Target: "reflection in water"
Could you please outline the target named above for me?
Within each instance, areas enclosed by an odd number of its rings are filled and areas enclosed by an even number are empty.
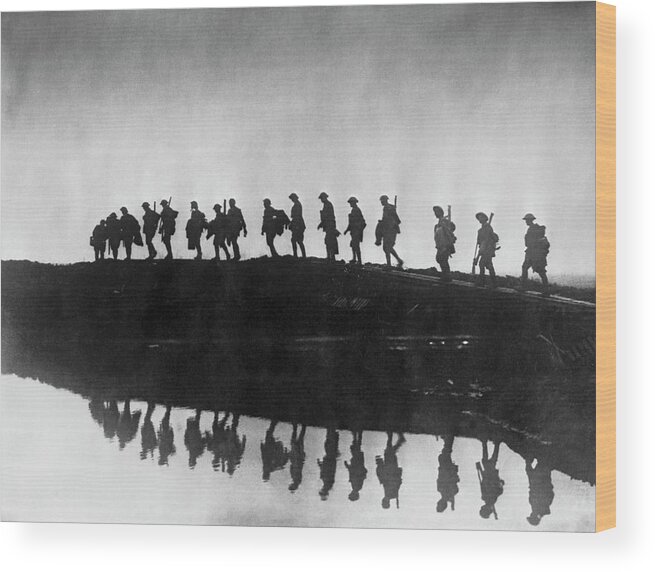
[[[367,471],[365,464],[364,452],[362,450],[363,431],[352,431],[352,443],[350,448],[351,454],[350,464],[344,460],[344,464],[348,471],[349,475],[349,480],[352,489],[348,496],[349,500],[356,501],[360,499],[360,493],[367,475]]]
[[[536,526],[540,524],[542,517],[551,514],[550,508],[554,498],[554,489],[552,481],[551,470],[550,466],[542,460],[536,461],[536,465],[534,459],[526,459],[525,467],[529,483],[529,502],[532,510],[527,520],[531,525]]]
[[[482,461],[475,463],[481,490],[481,497],[484,503],[480,510],[480,516],[485,519],[488,519],[492,513],[497,521],[498,517],[495,506],[498,499],[502,494],[504,489],[504,481],[500,478],[498,469],[496,467],[498,460],[500,446],[500,442],[494,442],[494,448],[491,457],[489,457],[487,441],[485,438],[482,442]]]
[[[155,409],[155,404],[149,401],[146,413],[142,424],[141,435],[141,443],[142,445],[140,458],[144,460],[149,457],[153,458],[155,449],[157,446],[157,436],[152,419],[152,415]]]
[[[268,430],[266,431],[265,440],[261,443],[262,473],[262,479],[267,482],[273,472],[284,468],[289,458],[289,451],[282,443],[274,437],[274,431],[278,421],[271,420]]]
[[[117,432],[120,415],[119,409],[116,400],[112,400],[103,405],[102,423],[105,437],[112,439],[116,436]]]
[[[239,414],[233,414],[231,426],[226,425],[231,412],[225,412],[223,418],[219,421],[219,412],[215,410],[212,425],[212,433],[205,432],[205,440],[207,444],[207,449],[213,453],[212,466],[215,471],[227,472],[228,475],[233,475],[240,463],[245,451],[246,443],[246,437],[240,437],[238,433]]]
[[[129,399],[124,402],[123,410],[118,419],[117,433],[120,449],[124,449],[125,445],[134,439],[138,431],[141,414],[140,410],[133,413],[130,410],[130,401]]]
[[[290,457],[290,474],[292,482],[288,486],[289,491],[296,491],[299,487],[302,481],[302,477],[305,458],[305,448],[304,443],[307,426],[304,423],[298,434],[298,423],[293,424],[289,457]]]
[[[189,468],[193,469],[197,463],[197,459],[203,454],[205,447],[205,440],[204,440],[200,430],[200,423],[201,411],[196,409],[195,417],[188,418],[184,438],[184,442],[189,454]]]
[[[323,485],[319,492],[319,496],[323,501],[327,500],[330,491],[334,485],[337,465],[337,459],[339,455],[338,445],[339,435],[335,427],[327,427],[324,445],[325,454],[322,460],[317,458],[317,462],[320,469],[320,475]]]
[[[157,437],[158,441],[159,456],[158,463],[160,465],[168,465],[169,457],[175,454],[176,450],[174,443],[174,432],[170,424],[171,406],[169,405],[166,409],[164,416],[161,421]]]
[[[399,508],[399,490],[402,483],[402,469],[398,464],[397,452],[400,447],[405,441],[405,436],[400,433],[395,444],[393,444],[393,432],[387,432],[387,441],[383,456],[384,457],[376,456],[376,473],[378,478],[384,489],[384,496],[381,502],[382,507],[387,510],[390,506],[391,500],[395,499],[397,508]]]
[[[455,511],[455,497],[459,491],[459,467],[453,462],[452,458],[454,439],[454,435],[450,434],[443,437],[444,443],[442,450],[438,458],[437,490],[441,496],[437,502],[436,508],[437,512],[444,512],[450,502],[451,510]]]

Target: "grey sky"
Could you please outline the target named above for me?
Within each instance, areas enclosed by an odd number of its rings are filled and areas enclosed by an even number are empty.
[[[373,245],[373,227],[380,213],[379,194],[397,195],[402,226],[397,249],[411,267],[434,266],[432,204],[452,205],[459,238],[453,268],[470,270],[478,210],[495,212],[494,224],[503,244],[495,263],[500,273],[518,273],[523,253],[524,213],[531,210],[547,228],[552,247],[549,268],[554,273],[594,274],[595,3],[586,3],[86,12],[2,14],[2,257],[64,262],[93,258],[87,239],[97,221],[124,205],[140,218],[140,202],[172,197],[181,214],[174,245],[175,254],[191,258],[183,237],[189,202],[195,199],[209,216],[213,203],[235,196],[252,231],[242,246],[246,256],[259,256],[267,250],[259,232],[263,197],[289,211],[288,193],[297,191],[306,210],[308,254],[323,255],[323,235],[317,231],[320,190],[328,192],[336,208],[339,229],[347,227],[347,197],[357,195],[368,224],[363,252],[365,260],[383,261],[383,253]],[[287,235],[278,240],[282,253],[291,251]],[[341,257],[349,258],[348,240],[340,239]]]

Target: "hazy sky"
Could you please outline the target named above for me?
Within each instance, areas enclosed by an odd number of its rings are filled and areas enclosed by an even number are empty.
[[[20,13],[2,14],[2,258],[63,262],[92,259],[88,238],[97,221],[124,205],[141,218],[141,201],[172,197],[181,212],[174,247],[177,256],[191,257],[183,235],[190,200],[197,200],[205,213],[224,198],[236,197],[253,232],[242,243],[245,256],[259,256],[267,251],[260,231],[263,198],[270,197],[275,207],[290,210],[289,192],[298,192],[305,207],[308,254],[323,255],[323,235],[317,231],[320,191],[326,191],[334,202],[340,230],[347,226],[348,196],[356,194],[368,223],[363,252],[365,260],[384,261],[383,252],[372,244],[380,194],[397,195],[402,224],[397,250],[410,267],[434,266],[432,204],[452,205],[459,238],[453,268],[470,271],[479,210],[495,213],[494,225],[502,243],[495,263],[500,274],[520,272],[525,227],[521,217],[529,210],[546,226],[552,246],[548,269],[554,273],[594,274],[595,249],[595,19],[594,2],[554,4],[475,5]],[[350,258],[349,239],[339,239],[342,258]],[[288,234],[277,240],[282,253],[291,252]]]

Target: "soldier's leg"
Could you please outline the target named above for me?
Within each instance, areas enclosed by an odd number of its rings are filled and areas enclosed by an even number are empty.
[[[213,260],[218,261],[220,260],[220,253],[219,244],[215,241],[214,240],[213,244],[215,252],[215,255]]]
[[[94,246],[94,257],[95,261],[98,261],[99,259],[99,248]]]
[[[544,286],[547,287],[549,284],[546,272],[544,269],[543,271],[539,272],[539,275],[541,279]]]
[[[297,252],[297,243],[295,239],[293,237],[291,240],[292,248],[292,250],[294,258],[296,258],[298,257]]]
[[[123,242],[125,250],[126,256],[126,260],[130,260],[131,258],[131,253],[132,241],[129,239],[123,239]]]
[[[495,269],[493,265],[493,261],[490,259],[488,262],[487,269],[488,269],[492,287],[495,287],[496,283],[496,278]]]
[[[527,256],[522,265],[522,268],[521,281],[523,284],[527,283],[528,277],[528,270],[530,269],[531,265],[532,264],[528,261]]]
[[[306,252],[304,244],[304,241],[299,241],[298,243],[301,251],[302,257],[302,258],[306,258]]]
[[[478,285],[483,286],[485,285],[485,280],[486,266],[483,257],[480,257],[479,264],[479,276],[477,281]]]
[[[273,233],[268,233],[266,236],[267,243],[271,252],[271,256],[277,258],[278,254],[275,248],[274,243],[275,234]]]
[[[200,237],[198,237],[195,242],[196,251],[197,251],[196,259],[202,259],[202,250]]]
[[[226,260],[230,260],[231,258],[229,251],[225,242],[226,241],[222,241],[220,244],[220,248],[222,248],[225,254],[226,258]]]
[[[171,236],[166,233],[167,234],[162,234],[162,241],[164,244],[167,252],[166,259],[171,259],[173,258],[171,245]]]
[[[240,249],[238,243],[238,239],[236,236],[232,238],[233,252],[233,257],[235,261],[237,261],[241,258],[240,255]]]
[[[390,251],[390,252],[394,257],[396,259],[398,266],[402,266],[403,265],[403,261],[398,255],[395,250],[395,248],[391,248]]]

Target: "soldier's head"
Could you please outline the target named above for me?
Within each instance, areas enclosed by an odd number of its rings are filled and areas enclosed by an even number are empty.
[[[120,210],[123,214],[127,214],[128,213],[128,209],[124,206],[120,208]]]
[[[358,202],[358,200],[356,197],[352,196],[346,201],[351,205],[351,207],[355,206]]]
[[[381,195],[379,199],[381,204],[383,205],[387,205],[388,204],[389,198],[387,195]]]
[[[168,206],[168,201],[164,200],[161,200],[160,203],[161,206],[164,207]]]
[[[150,210],[150,204],[147,202],[143,202],[142,204],[142,208],[146,211]]]
[[[271,205],[271,200],[267,198],[265,198],[263,202],[264,206],[267,207]]]
[[[493,512],[493,506],[491,506],[487,504],[484,504],[480,509],[479,513],[482,518],[487,519],[488,519]]]
[[[448,501],[444,498],[443,497],[438,500],[436,507],[436,511],[440,513],[444,512],[446,509],[448,505]]]
[[[354,490],[349,493],[348,498],[351,501],[355,501],[359,500],[360,496],[360,494],[358,491],[354,491]]]
[[[236,202],[234,198],[230,198],[229,201],[229,203],[230,207],[234,207],[236,204]]]
[[[527,213],[523,218],[523,219],[526,223],[527,226],[531,226],[536,218],[532,213]]]
[[[321,192],[318,197],[322,202],[325,202],[328,198],[328,194],[324,192]]]
[[[385,509],[389,509],[390,507],[390,500],[389,498],[385,496],[382,500],[381,503],[382,508]]]
[[[290,199],[294,202],[295,202],[299,199],[298,195],[294,192],[293,192],[289,195],[289,199]]]
[[[476,213],[475,218],[482,224],[484,224],[488,222],[488,217],[485,213],[481,212],[477,212],[479,213]]]
[[[100,225],[104,226],[105,224],[106,226],[106,221],[105,219],[101,219],[100,221]]]
[[[194,209],[198,209],[198,203],[195,201],[191,201],[190,205],[192,210]]]
[[[533,511],[530,516],[528,516],[526,520],[532,525],[535,526],[539,525],[541,518],[542,517]]]
[[[444,211],[442,207],[438,206],[433,206],[433,211],[437,219],[438,218],[439,219],[443,217],[444,215]]]
[[[222,210],[222,206],[218,203],[213,206],[213,210],[217,213],[220,213]]]

